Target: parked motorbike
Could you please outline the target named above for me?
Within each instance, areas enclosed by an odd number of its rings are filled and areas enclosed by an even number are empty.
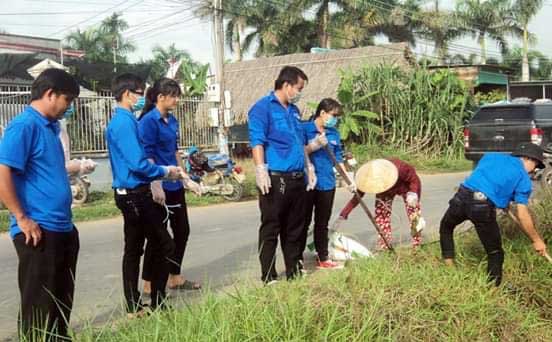
[[[192,180],[199,183],[202,188],[202,193],[222,196],[226,199],[232,201],[238,201],[243,197],[245,176],[241,167],[237,166],[227,155],[221,154],[216,154],[208,157],[196,147],[192,147],[189,151],[186,160],[186,170]]]
[[[73,201],[73,205],[79,205],[84,204],[88,200],[89,194],[89,190],[91,182],[87,174],[91,174],[95,170],[97,163],[89,159],[82,159],[80,163],[85,163],[89,166],[84,168],[79,173],[75,174],[70,174],[69,177],[72,195]]]

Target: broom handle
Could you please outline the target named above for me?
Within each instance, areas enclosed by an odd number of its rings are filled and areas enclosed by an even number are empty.
[[[363,200],[358,191],[354,191],[354,196],[358,201],[364,211],[373,225],[377,232],[388,249],[394,253],[396,252],[391,245],[384,236],[375,220],[368,207]],[[340,166],[332,150],[330,150],[329,146],[325,145],[323,148],[329,156],[334,166],[338,172],[348,185],[352,185],[352,181],[350,180],[345,172]]]
[[[517,225],[521,227],[521,223],[519,221],[515,216],[510,210],[506,209],[507,212],[509,216]],[[552,263],[552,257],[545,251],[544,257],[551,263]],[[523,229],[522,230],[523,232]]]

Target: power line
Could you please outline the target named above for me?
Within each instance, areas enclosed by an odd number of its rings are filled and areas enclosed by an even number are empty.
[[[114,9],[127,2],[129,1],[127,0],[123,0],[115,5],[108,8],[86,19],[74,24],[68,26],[60,30],[54,32],[47,37],[51,37],[55,35],[66,31],[74,27],[76,27],[95,18],[104,13],[109,12]],[[139,0],[135,5],[143,1],[144,0]],[[131,7],[131,6],[128,7],[124,9],[127,9]]]

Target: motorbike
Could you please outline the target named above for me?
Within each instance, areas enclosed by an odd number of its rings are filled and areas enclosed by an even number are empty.
[[[203,194],[209,194],[218,195],[230,201],[237,201],[242,198],[244,190],[245,175],[241,167],[234,164],[233,160],[224,154],[215,154],[208,157],[196,147],[192,147],[188,152],[185,165],[187,172],[192,180],[200,184]]]
[[[91,182],[87,175],[74,175],[70,177],[70,184],[72,195],[74,205],[80,205],[85,203],[88,199],[89,193],[89,189]]]
[[[79,205],[84,204],[88,200],[89,194],[89,190],[91,183],[88,174],[93,173],[97,165],[98,164],[88,158],[88,160],[83,158],[80,163],[88,163],[89,167],[76,174],[69,174],[69,178],[73,201],[72,200],[73,205]]]

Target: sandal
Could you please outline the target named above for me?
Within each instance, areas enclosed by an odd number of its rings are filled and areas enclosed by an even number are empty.
[[[186,279],[183,283],[173,287],[169,287],[169,289],[174,290],[199,290],[202,288],[200,284],[187,280]]]

